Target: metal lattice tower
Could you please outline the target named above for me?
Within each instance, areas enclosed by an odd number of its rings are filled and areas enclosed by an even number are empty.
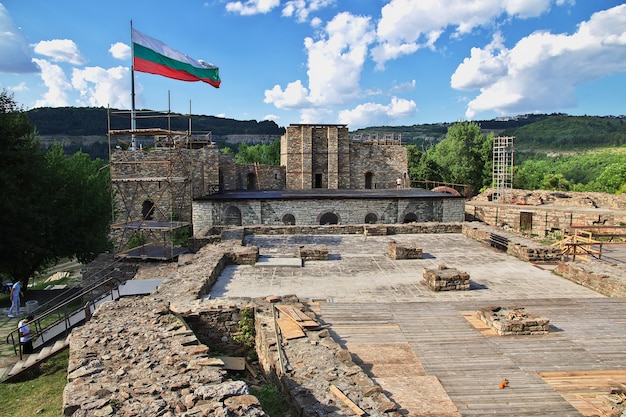
[[[502,202],[507,202],[507,196],[512,188],[513,178],[513,162],[514,146],[513,148],[514,137],[510,137],[495,137],[493,144],[493,175],[492,180],[496,190],[495,200]]]

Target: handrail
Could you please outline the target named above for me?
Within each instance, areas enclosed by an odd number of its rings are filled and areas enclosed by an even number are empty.
[[[49,305],[56,306],[57,302],[56,300],[59,299],[65,299],[65,295],[69,292],[73,291],[73,290],[78,287],[72,287],[58,295],[53,298],[40,306],[39,307],[40,310]],[[114,271],[112,268],[111,270],[102,276],[102,278],[106,278],[106,277],[111,275]],[[113,266],[119,263],[119,261],[115,261],[109,266]],[[97,285],[99,284],[94,284]]]
[[[114,290],[117,289],[119,298],[119,290],[120,280],[114,277],[111,277],[106,280],[96,284],[87,289],[64,301],[36,316],[28,325],[34,325],[35,330],[33,340],[40,336],[42,343],[46,343],[43,339],[45,332],[58,325],[64,322],[64,334],[73,327],[70,320],[72,316],[81,308],[71,310],[70,306],[78,300],[89,294],[88,301],[84,304],[83,308],[85,312],[85,319],[88,319],[87,310],[91,313],[91,308],[95,308],[96,302],[110,296],[112,300],[116,299],[114,295]],[[19,354],[20,360],[23,358],[23,353],[21,343],[19,343],[19,329],[15,329],[6,336],[6,343],[12,343],[15,354]],[[53,315],[57,315],[57,320],[42,327],[42,322],[46,319]],[[100,291],[94,294],[95,291],[100,289],[105,286],[109,286],[109,291],[103,295]]]

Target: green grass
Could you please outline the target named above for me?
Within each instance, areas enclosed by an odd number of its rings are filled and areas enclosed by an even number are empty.
[[[67,371],[69,351],[65,350],[43,364],[39,368],[29,372],[18,381],[0,384],[0,417],[19,416],[59,417],[63,415],[62,410],[62,393],[67,381]]]
[[[258,390],[251,389],[251,393],[258,399],[264,412],[271,417],[279,417],[289,415],[297,415],[297,413],[291,406],[291,405],[285,396],[275,385],[266,384],[261,386]]]

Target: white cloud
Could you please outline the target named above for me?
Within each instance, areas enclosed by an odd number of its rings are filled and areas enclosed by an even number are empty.
[[[339,123],[346,124],[352,129],[368,126],[377,125],[384,125],[399,119],[413,116],[417,110],[416,103],[412,100],[400,99],[396,97],[392,97],[391,102],[386,105],[375,103],[367,103],[361,104],[350,110],[344,110],[340,112],[338,117]]]
[[[263,120],[274,121],[276,121],[280,119],[280,116],[273,114],[268,114],[263,117]]]
[[[288,0],[282,10],[282,15],[286,17],[295,17],[298,22],[306,22],[310,14],[328,6],[335,4],[337,0]]]
[[[4,5],[0,3],[0,73],[35,73],[40,71],[40,68],[34,63],[29,50],[28,43],[26,39],[19,28],[15,26],[9,14]]]
[[[83,69],[74,69],[72,76],[72,85],[80,94],[79,105],[84,106],[123,108],[127,109],[131,107],[131,98],[129,93],[130,79],[130,72],[128,68],[120,66],[115,68],[104,69],[100,67],[87,67]]]
[[[434,48],[436,42],[446,29],[451,28],[455,31],[454,37],[469,33],[475,28],[493,24],[496,19],[504,15],[509,17],[522,18],[536,17],[548,11],[551,5],[551,0],[449,0],[445,2],[433,1],[392,0],[383,7],[377,29],[378,45],[372,49],[372,57],[376,61],[378,69],[384,68],[384,63],[389,60],[413,53],[422,47]],[[563,1],[557,1],[558,6]]]
[[[85,59],[79,51],[77,45],[72,40],[66,39],[53,39],[55,40],[41,41],[36,44],[34,49],[35,53],[48,57],[54,62],[66,62],[75,65],[83,65],[86,61]]]
[[[131,57],[131,48],[127,44],[120,42],[110,45],[109,52],[114,58],[122,60],[129,60]]]
[[[68,96],[67,91],[71,90],[71,85],[68,81],[61,67],[55,64],[52,64],[46,60],[42,59],[33,59],[41,69],[41,77],[48,90],[43,96],[43,98],[35,102],[34,107],[58,107],[69,106]]]
[[[324,34],[317,41],[310,38],[305,38],[305,46],[308,52],[309,102],[320,106],[344,103],[360,95],[360,89],[359,85],[362,68],[367,56],[369,46],[374,40],[374,32],[369,17],[355,16],[348,13],[339,13],[326,25]]]
[[[227,11],[238,14],[242,15],[246,15],[265,14],[269,12],[280,5],[280,0],[248,0],[244,2],[241,1],[229,2],[225,5]]]
[[[281,109],[300,109],[302,123],[317,123],[332,115],[331,107],[349,102],[363,95],[359,86],[361,70],[367,57],[368,46],[374,39],[374,32],[369,18],[343,13],[339,13],[321,31],[318,39],[305,38],[305,46],[308,52],[308,88],[299,80],[289,83],[284,90],[278,85],[265,92],[265,103],[271,103]]]
[[[466,115],[470,119],[482,111],[493,110],[502,113],[519,113],[569,108],[576,105],[576,87],[587,82],[609,75],[619,73],[626,74],[626,50],[623,43],[626,38],[626,4],[593,14],[589,20],[580,24],[577,31],[571,35],[536,32],[522,39],[511,49],[507,49],[497,42],[493,42],[483,49],[473,48],[470,58],[466,58],[457,68],[451,79],[452,86],[457,89],[468,90],[480,89],[480,94],[468,103]]]
[[[29,91],[29,89],[25,82],[22,82],[15,86],[13,86],[7,87],[7,90],[14,92],[18,92]]]
[[[300,80],[297,80],[288,84],[284,91],[282,89],[279,85],[275,85],[271,90],[265,90],[265,97],[264,102],[273,104],[280,109],[298,109],[309,105],[307,98],[308,91],[302,84]]]

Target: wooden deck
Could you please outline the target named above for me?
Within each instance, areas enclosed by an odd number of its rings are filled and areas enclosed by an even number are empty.
[[[424,416],[574,416],[609,415],[610,407],[603,397],[613,388],[626,388],[626,300],[605,298],[553,299],[481,301],[381,303],[320,303],[321,319],[328,325],[337,341],[351,351],[356,360],[404,409],[405,414]],[[552,330],[548,335],[519,336],[498,336],[471,319],[469,312],[488,305],[516,305],[525,307],[528,311],[549,318]],[[498,386],[504,377],[508,379],[510,385],[504,389]],[[410,348],[412,355],[407,354],[405,347]],[[424,398],[426,392],[431,398]]]

